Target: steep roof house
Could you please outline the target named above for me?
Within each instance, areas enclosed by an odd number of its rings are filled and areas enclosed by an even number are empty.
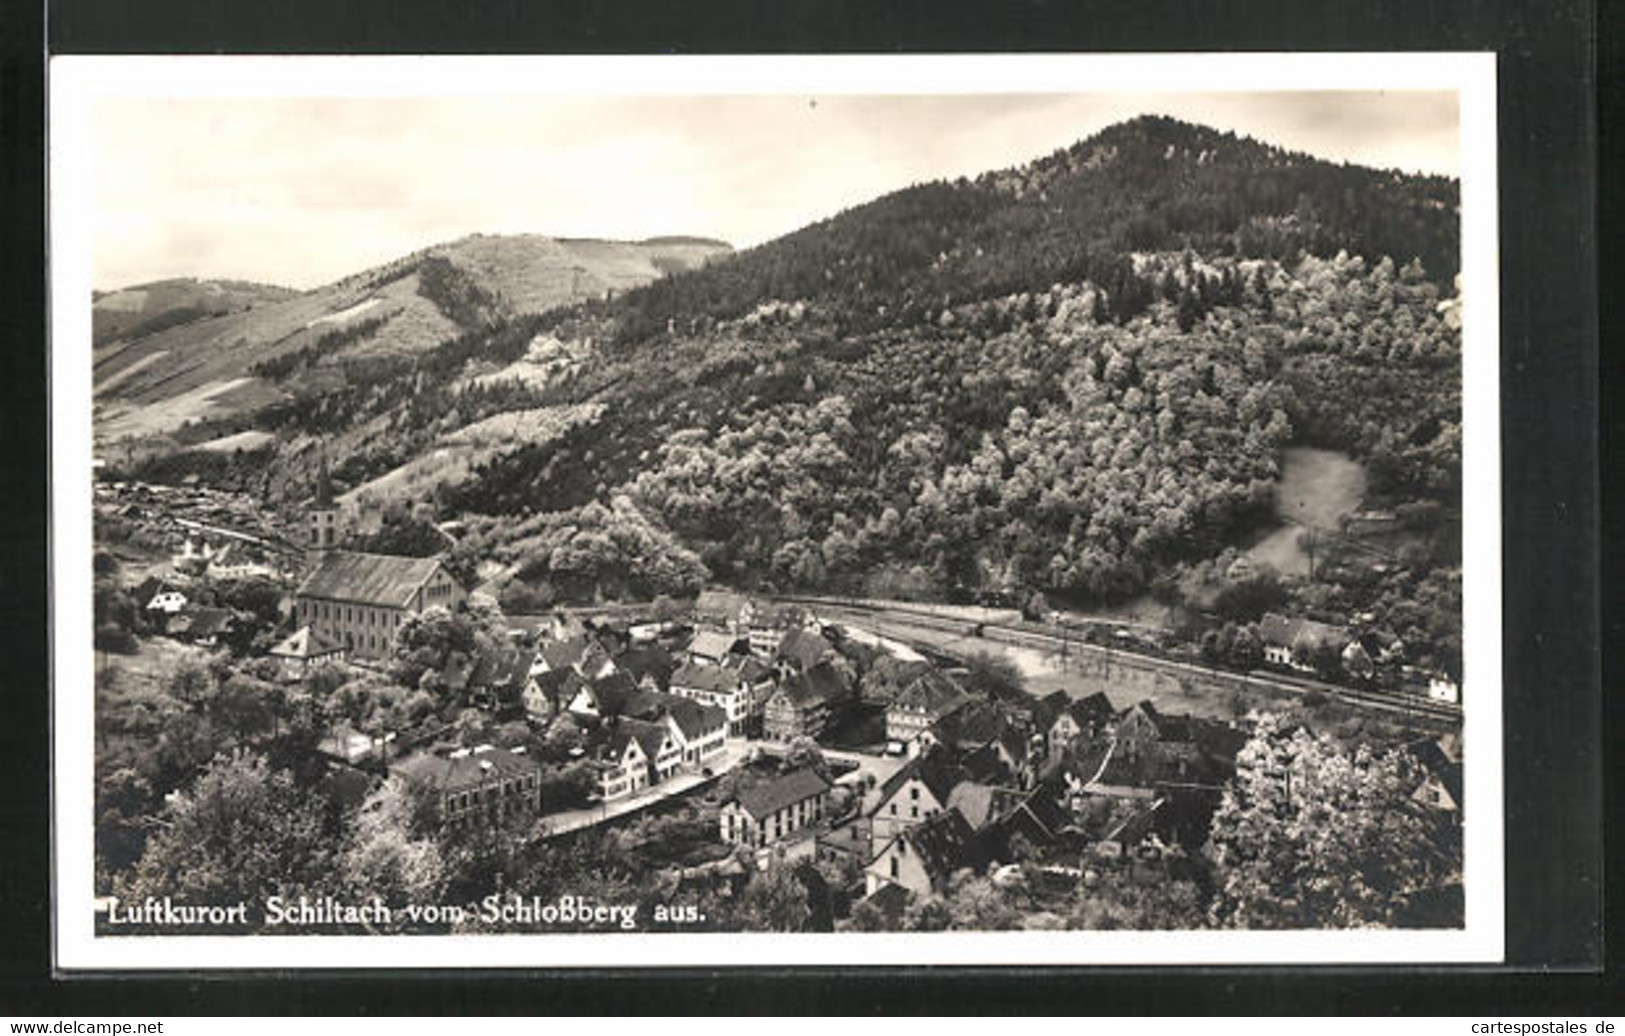
[[[770,739],[788,741],[800,736],[815,737],[824,729],[832,705],[844,697],[847,690],[845,682],[832,665],[822,662],[804,672],[791,675],[781,683],[764,705],[763,736]]]
[[[1291,618],[1271,612],[1266,614],[1259,624],[1259,635],[1262,642],[1266,661],[1306,672],[1314,672],[1316,655],[1325,651],[1334,652],[1340,657],[1353,639],[1352,634],[1341,628],[1307,619]]]
[[[964,769],[951,761],[947,752],[935,750],[909,760],[881,785],[871,814],[877,841],[889,838],[898,831],[922,822],[947,809],[952,790],[968,778]]]
[[[720,837],[729,844],[752,848],[762,847],[794,836],[797,832],[816,828],[825,818],[831,784],[811,767],[804,767],[766,781],[747,786],[724,804],[719,819]]]
[[[437,800],[443,825],[453,827],[492,822],[507,816],[539,812],[541,807],[540,766],[521,749],[505,750],[486,745],[470,750],[457,750],[445,755],[418,753],[394,763],[390,769],[411,784],[427,789]]]
[[[268,655],[278,661],[280,678],[294,682],[299,680],[315,666],[325,661],[337,661],[343,658],[343,648],[325,638],[305,625],[270,648]]]
[[[830,656],[837,653],[833,645],[818,631],[798,626],[785,632],[779,642],[776,653],[778,657],[790,662],[804,672],[811,669]]]
[[[989,861],[982,841],[958,810],[949,810],[941,813],[926,822],[903,830],[889,840],[865,870],[866,890],[871,896],[887,883],[899,885],[914,896],[921,897],[943,891],[952,875],[963,869],[980,870]]]
[[[395,635],[409,614],[419,614],[433,606],[456,607],[466,596],[462,587],[438,559],[405,557],[334,550],[318,554],[315,565],[295,592],[295,622],[312,627],[332,642],[341,644],[352,657],[383,658],[391,652]]]
[[[907,686],[893,699],[886,712],[886,731],[888,740],[904,744],[911,742],[954,712],[968,705],[973,699],[952,680],[939,672],[933,670],[922,675]]]

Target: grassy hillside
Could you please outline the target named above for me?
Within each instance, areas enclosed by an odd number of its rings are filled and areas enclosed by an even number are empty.
[[[98,346],[117,339],[135,339],[184,324],[283,300],[295,294],[293,289],[242,281],[177,278],[127,287],[114,291],[94,292],[92,318],[93,344]]]
[[[483,331],[519,316],[641,285],[670,271],[692,269],[728,250],[726,244],[680,238],[644,243],[554,239],[533,235],[502,237],[477,235],[437,246],[306,293],[281,292],[252,306],[181,320],[189,310],[169,309],[171,322],[137,338],[110,339],[96,346],[97,433],[104,441],[170,435],[189,422],[246,420],[260,405],[301,391],[297,381],[313,370],[340,368],[345,362],[385,360],[418,354],[470,331]],[[156,291],[131,290],[98,297],[98,312],[125,313],[156,296]]]

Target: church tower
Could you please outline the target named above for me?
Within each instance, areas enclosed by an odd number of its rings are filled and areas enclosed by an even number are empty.
[[[342,512],[335,500],[325,452],[320,460],[313,498],[307,512],[307,550],[318,553],[338,548],[343,537]]]

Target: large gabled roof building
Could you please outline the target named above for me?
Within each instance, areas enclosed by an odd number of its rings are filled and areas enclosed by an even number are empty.
[[[295,619],[299,626],[308,626],[329,641],[341,645],[352,658],[384,658],[392,651],[395,635],[409,614],[419,614],[436,605],[454,609],[466,596],[460,584],[437,558],[418,558],[344,551],[330,551],[319,554],[312,569],[295,592]]]

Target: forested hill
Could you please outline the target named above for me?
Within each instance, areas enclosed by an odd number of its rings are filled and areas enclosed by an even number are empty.
[[[910,187],[743,253],[604,299],[478,325],[424,352],[332,368],[341,381],[264,409],[256,420],[280,442],[271,490],[289,504],[303,498],[320,444],[350,500],[432,504],[469,527],[459,563],[496,562],[508,575],[504,605],[525,610],[553,600],[692,592],[705,582],[944,596],[962,588],[1111,601],[1215,570],[1246,582],[1233,551],[1271,523],[1282,449],[1307,444],[1348,452],[1370,470],[1368,502],[1417,517],[1410,556],[1356,586],[1305,586],[1302,611],[1387,616],[1408,643],[1438,642],[1455,624],[1451,545],[1422,527],[1453,511],[1460,488],[1460,381],[1455,182],[1337,165],[1161,118],[1124,123],[1044,160],[966,181]],[[213,454],[201,474],[259,488],[265,468]]]
[[[1073,146],[1022,167],[984,174],[973,181],[933,182],[895,192],[738,255],[734,260],[651,284],[626,296],[613,309],[623,342],[663,331],[669,319],[728,319],[741,316],[764,299],[802,299],[836,306],[854,329],[918,323],[953,305],[1085,278],[1117,288],[1111,301],[1118,321],[1132,318],[1148,300],[1127,283],[1125,255],[1190,248],[1201,254],[1288,260],[1302,254],[1330,257],[1342,250],[1373,259],[1389,255],[1400,265],[1417,258],[1436,285],[1449,286],[1459,267],[1458,186],[1451,178],[1413,176],[1333,163],[1168,118],[1148,116],[1117,124]]]

